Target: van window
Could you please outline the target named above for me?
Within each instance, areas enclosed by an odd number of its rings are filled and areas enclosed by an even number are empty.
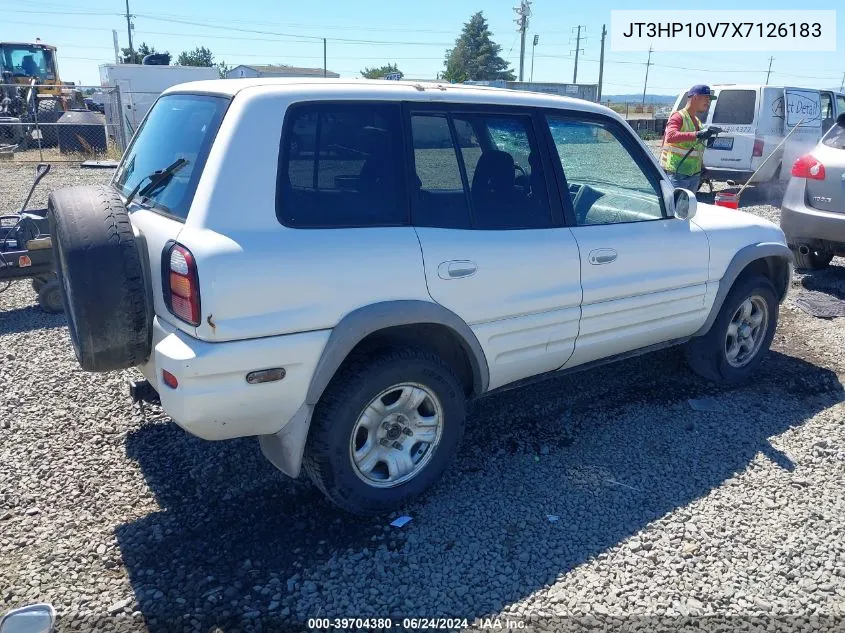
[[[715,104],[712,121],[713,125],[747,125],[753,123],[755,117],[757,92],[753,90],[723,90],[718,94]]]
[[[294,106],[289,110],[282,146],[277,199],[277,217],[286,226],[311,228],[393,226],[407,224],[407,206],[404,202],[400,112],[398,104],[334,103],[312,103]]]

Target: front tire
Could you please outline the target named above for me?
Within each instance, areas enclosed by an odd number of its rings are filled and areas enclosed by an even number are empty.
[[[385,350],[362,356],[346,364],[331,381],[314,412],[303,462],[305,470],[313,482],[334,504],[351,513],[359,515],[375,514],[396,509],[431,487],[453,461],[464,432],[466,413],[466,398],[460,383],[451,368],[435,354],[412,348]]]
[[[779,311],[779,305],[773,285],[767,277],[760,275],[740,278],[728,294],[716,319],[707,334],[693,339],[686,344],[685,350],[688,363],[694,372],[706,379],[717,383],[732,384],[744,381],[756,370],[768,351],[775,332]]]

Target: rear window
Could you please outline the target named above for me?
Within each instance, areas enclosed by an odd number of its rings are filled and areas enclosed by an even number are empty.
[[[845,127],[838,124],[834,124],[822,140],[824,145],[837,149],[845,149]]]
[[[116,172],[112,184],[127,197],[140,183],[142,191],[156,171],[164,169],[181,158],[188,161],[182,168],[175,172],[170,180],[162,183],[142,198],[140,193],[134,198],[146,206],[184,220],[187,215],[209,152],[229,102],[227,98],[202,95],[173,94],[161,97],[153,106],[129,147]]]
[[[348,103],[303,103],[289,108],[282,145],[277,200],[277,217],[286,226],[304,228],[370,227],[403,225],[408,223],[408,209],[404,194],[404,178],[400,110],[398,104]]]
[[[712,121],[713,125],[747,125],[753,123],[755,117],[757,92],[753,90],[722,90],[717,96]]]

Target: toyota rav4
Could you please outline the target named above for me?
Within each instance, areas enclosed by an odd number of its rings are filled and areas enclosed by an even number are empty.
[[[364,514],[394,509],[433,485],[454,458],[465,427],[466,402],[497,390],[673,345],[683,345],[692,370],[711,381],[734,383],[750,376],[768,351],[794,263],[780,227],[748,213],[698,203],[693,192],[673,189],[650,150],[611,109],[586,101],[512,90],[401,81],[263,80],[194,81],[164,91],[139,128],[108,186],[67,188],[51,192],[49,204],[55,255],[73,348],[82,369],[96,372],[138,368],[145,378],[131,386],[136,398],[153,397],[183,430],[211,441],[255,435],[266,458],[291,478],[303,469],[330,500],[350,512]]]

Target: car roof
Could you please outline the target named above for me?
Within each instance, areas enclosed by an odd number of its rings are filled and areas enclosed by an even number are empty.
[[[233,97],[241,93],[256,95],[295,93],[299,96],[310,92],[320,97],[333,98],[374,99],[492,104],[563,108],[605,114],[611,113],[617,118],[622,118],[608,108],[590,101],[546,93],[494,87],[441,82],[322,78],[274,78],[249,78],[204,80],[182,83],[166,89],[162,94],[181,93],[207,94]]]

